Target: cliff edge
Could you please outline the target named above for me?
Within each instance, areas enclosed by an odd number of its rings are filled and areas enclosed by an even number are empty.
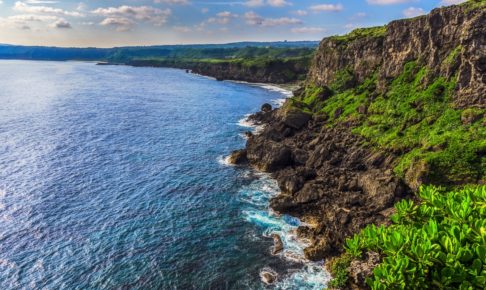
[[[261,170],[274,173],[282,193],[271,201],[271,207],[278,212],[294,215],[305,221],[307,225],[299,228],[299,235],[310,240],[313,244],[305,250],[306,257],[313,260],[325,259],[342,254],[344,240],[370,224],[387,224],[397,201],[409,197],[423,184],[435,184],[449,187],[486,183],[486,74],[486,16],[485,1],[470,1],[465,4],[435,9],[428,15],[410,19],[394,21],[383,27],[358,29],[347,35],[330,37],[323,40],[316,53],[304,87],[296,92],[280,109],[255,114],[250,119],[266,126],[262,132],[249,138],[245,149],[236,153],[238,160],[246,161]],[[362,287],[365,280],[361,277],[353,282],[356,287]]]

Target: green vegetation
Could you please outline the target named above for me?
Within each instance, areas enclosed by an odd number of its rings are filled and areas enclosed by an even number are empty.
[[[365,28],[359,28],[355,29],[349,33],[344,35],[333,36],[330,38],[342,44],[346,44],[357,39],[361,38],[374,37],[372,38],[380,37],[384,37],[385,34],[387,29],[387,28],[386,24],[385,26],[380,26]]]
[[[470,0],[463,3],[459,5],[462,5],[466,7],[466,8],[471,10],[474,9],[485,7],[486,7],[486,0]]]
[[[343,273],[350,263],[351,258],[360,259],[363,253],[371,251],[379,253],[383,260],[374,270],[374,275],[366,281],[372,289],[486,289],[486,186],[468,187],[464,189],[447,192],[435,187],[430,186],[421,188],[419,195],[421,202],[404,200],[396,204],[396,213],[392,218],[393,224],[387,227],[370,225],[352,238],[347,240],[346,247],[346,254],[334,261],[335,268],[339,273],[331,285],[342,286],[346,284],[346,279]]]
[[[364,137],[375,146],[394,153],[399,156],[394,172],[414,183],[413,179],[424,178],[428,183],[451,184],[475,183],[486,178],[486,156],[486,128],[483,123],[486,110],[476,109],[463,110],[454,108],[452,98],[456,85],[454,77],[449,81],[441,76],[429,81],[427,69],[414,61],[406,64],[402,73],[388,85],[387,92],[380,94],[376,92],[377,78],[376,73],[355,88],[339,91],[345,73],[339,72],[336,78],[338,85],[330,84],[336,94],[324,100],[319,99],[320,89],[310,85],[301,99],[313,113],[328,115],[330,127],[343,122],[352,122],[354,126],[353,132]],[[457,47],[450,55],[450,59],[454,59],[461,48]],[[340,114],[335,113],[339,110]]]
[[[338,257],[332,259],[329,264],[329,269],[333,279],[329,282],[328,286],[334,288],[340,288],[345,286],[348,282],[348,274],[349,276],[348,268],[350,264],[353,259],[353,256],[347,253],[345,253]]]
[[[451,51],[451,52],[446,58],[444,61],[444,62],[446,65],[450,65],[455,64],[460,53],[462,49],[462,46],[460,45]]]

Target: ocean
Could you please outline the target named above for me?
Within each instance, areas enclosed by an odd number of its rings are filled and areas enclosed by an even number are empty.
[[[245,115],[258,110],[264,102],[280,104],[286,93],[273,87],[227,82],[223,82],[173,69],[137,68],[126,66],[97,66],[92,63],[74,62],[0,61],[0,289],[322,289],[330,278],[320,263],[310,263],[302,257],[306,242],[298,240],[294,233],[301,222],[293,217],[276,215],[268,207],[269,199],[278,193],[278,186],[268,175],[243,167],[229,166],[225,160],[231,151],[245,146],[244,132],[255,128],[243,120]],[[286,249],[278,255],[272,255],[272,233],[280,234]],[[279,274],[275,285],[264,285],[259,274],[265,270]]]

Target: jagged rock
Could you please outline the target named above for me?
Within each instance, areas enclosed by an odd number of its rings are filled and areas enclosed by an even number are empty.
[[[274,284],[277,278],[277,274],[272,270],[270,269],[268,270],[262,270],[260,273],[260,277],[263,283],[267,284],[268,285]]]
[[[280,143],[272,141],[256,142],[257,138],[250,138],[247,144],[247,156],[250,161],[263,171],[271,172],[289,165],[291,164],[291,156],[292,152],[288,147]],[[261,139],[257,139],[260,141]]]
[[[270,104],[266,103],[261,106],[261,111],[264,112],[270,112],[272,110],[272,106]]]
[[[241,149],[243,150],[237,150],[232,152],[229,158],[229,163],[234,164],[244,164],[248,162],[247,154],[247,150],[245,149]]]
[[[289,127],[290,127],[296,130],[299,130],[308,123],[311,118],[311,115],[307,113],[297,110],[290,110],[292,111],[285,112],[284,116],[282,118],[283,123]]]
[[[483,117],[482,111],[481,113],[480,111],[476,112],[475,110],[468,109],[470,110],[465,110],[461,115],[461,119],[462,123],[466,125],[470,125],[482,119]]]
[[[357,260],[353,260],[349,266],[348,271],[351,275],[351,283],[355,285],[366,285],[365,280],[373,275],[373,269],[381,262],[380,256],[378,253],[370,251],[366,255],[363,259]]]
[[[301,149],[297,149],[292,152],[292,159],[295,165],[305,165],[309,157],[307,151]]]
[[[272,239],[273,237],[274,244],[272,252],[273,255],[276,255],[282,251],[283,251],[284,247],[281,237],[277,234],[272,234]]]
[[[484,55],[484,48],[486,41],[486,9],[472,9],[464,5],[459,5],[432,10],[430,14],[412,19],[396,20],[388,24],[385,33],[351,39],[347,42],[334,38],[326,38],[321,42],[314,59],[314,64],[310,69],[307,81],[319,86],[326,86],[333,83],[337,74],[345,70],[351,71],[353,76],[359,84],[378,71],[379,92],[385,92],[389,80],[398,76],[406,63],[412,60],[418,60],[427,67],[429,76],[443,76],[448,79],[457,77],[457,87],[454,93],[456,107],[463,108],[474,106],[480,108],[486,108],[486,101],[484,97],[486,90],[486,59]],[[462,48],[454,60],[448,64],[443,61],[457,47]],[[424,79],[426,85],[433,81],[433,77]]]

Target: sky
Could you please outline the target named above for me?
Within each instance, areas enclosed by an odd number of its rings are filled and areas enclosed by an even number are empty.
[[[272,41],[319,40],[326,36],[346,33],[355,28],[382,25],[396,19],[412,17],[427,13],[434,8],[464,2],[464,0],[333,0],[326,1],[310,0],[123,0],[112,0],[0,0],[0,43],[8,44],[76,47],[102,47],[169,44],[224,43],[242,41]]]

